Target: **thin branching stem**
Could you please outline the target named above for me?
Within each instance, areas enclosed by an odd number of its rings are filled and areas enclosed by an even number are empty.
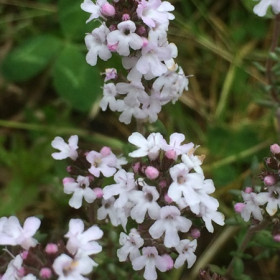
[[[273,73],[272,69],[273,65],[273,61],[272,58],[268,57],[266,64],[266,76],[268,84],[269,86],[270,84],[271,88],[270,93],[273,100],[280,104],[280,100],[278,96],[275,88],[273,85]],[[275,50],[277,48],[280,35],[280,14],[279,14],[275,16],[274,30],[273,31],[272,40],[270,48],[270,53],[273,53]]]

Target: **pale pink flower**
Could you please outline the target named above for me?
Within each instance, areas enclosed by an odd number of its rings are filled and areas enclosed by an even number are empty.
[[[81,9],[85,11],[86,12],[91,13],[90,17],[89,18],[86,22],[87,23],[94,19],[96,19],[100,17],[101,15],[101,6],[108,2],[105,0],[97,0],[95,5],[91,0],[84,0],[84,1],[81,5]]]
[[[116,50],[120,55],[124,56],[128,56],[130,53],[129,47],[130,48],[134,49],[132,50],[137,50],[141,48],[142,46],[142,38],[138,35],[135,33],[136,29],[136,24],[132,21],[128,20],[122,22],[117,25],[118,30],[115,30],[109,33],[107,37],[107,44],[108,46],[112,46],[116,45]]]
[[[68,145],[62,138],[58,136],[51,142],[52,147],[56,149],[60,150],[60,152],[52,153],[52,157],[57,160],[61,160],[69,157],[73,160],[76,160],[78,156],[77,150],[78,148],[78,136],[76,135],[72,135],[68,140]]]
[[[103,60],[106,61],[111,58],[112,55],[107,46],[106,42],[106,38],[110,31],[109,30],[104,23],[100,27],[96,28],[90,33],[85,36],[85,43],[88,50],[88,52],[86,56],[86,60],[89,65],[94,66],[95,66],[97,62],[97,58],[99,57]]]
[[[37,240],[32,237],[40,227],[41,222],[38,218],[34,217],[30,217],[25,220],[23,227],[22,228],[17,217],[13,216],[8,218],[4,217],[0,219],[1,228],[0,237],[0,245],[19,245],[27,250],[31,247],[34,247],[38,243]]]
[[[169,259],[159,255],[157,250],[156,247],[146,247],[142,249],[142,256],[136,257],[136,258],[132,260],[133,269],[137,271],[142,269],[145,268],[144,274],[144,278],[147,280],[155,280],[157,279],[157,275],[156,268],[162,272],[164,272],[168,270],[170,266],[170,262]]]
[[[70,178],[66,178],[63,180],[64,188],[64,192],[67,194],[73,194],[73,195],[69,201],[69,205],[72,207],[77,209],[81,207],[83,198],[89,203],[92,203],[96,198],[95,192],[89,187],[89,177],[79,176],[78,176],[76,182],[74,179]]]
[[[87,256],[101,252],[102,248],[96,240],[99,240],[103,236],[103,232],[98,226],[94,225],[84,231],[84,222],[80,219],[71,219],[69,223],[69,230],[65,236],[68,240],[66,247],[72,255],[77,255]]]
[[[179,254],[175,262],[174,267],[177,268],[181,267],[184,263],[186,260],[188,264],[188,268],[192,267],[192,266],[196,260],[196,256],[194,253],[194,252],[196,249],[197,245],[197,241],[196,239],[191,241],[187,239],[183,239],[185,240],[181,240],[179,244],[175,247],[176,250]]]
[[[148,137],[147,139],[141,134],[137,132],[133,132],[131,136],[129,136],[128,141],[138,147],[139,149],[130,153],[129,152],[129,156],[134,157],[141,157],[148,156],[151,160],[155,160],[158,156],[161,149],[164,141],[163,136],[159,133],[151,133]]]
[[[164,245],[168,248],[175,247],[179,244],[180,240],[178,233],[178,231],[183,232],[188,232],[192,224],[190,220],[186,218],[181,216],[181,212],[177,207],[173,206],[163,206],[160,211],[160,218],[150,227],[149,232],[154,239],[158,239],[165,233],[164,241]]]
[[[258,4],[253,8],[254,13],[261,17],[265,16],[267,12],[268,7],[271,6],[274,13],[276,14],[280,13],[280,1],[278,0],[260,0]]]
[[[53,269],[58,276],[57,280],[88,280],[88,278],[82,276],[82,275],[86,275],[90,273],[92,271],[94,264],[93,260],[89,258],[74,258],[74,259],[69,256],[65,254],[62,254],[56,258],[53,264]]]
[[[117,250],[117,255],[119,259],[120,262],[126,261],[129,255],[130,262],[131,261],[135,259],[135,258],[140,256],[140,253],[139,248],[143,246],[144,242],[140,235],[137,231],[136,229],[131,229],[129,235],[126,234],[122,232],[120,235],[119,243],[123,246],[121,248]]]

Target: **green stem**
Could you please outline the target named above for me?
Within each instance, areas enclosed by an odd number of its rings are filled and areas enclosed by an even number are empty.
[[[270,92],[272,99],[278,103],[279,104],[280,104],[280,100],[277,94],[277,92],[273,85],[274,80],[272,68],[273,66],[273,61],[269,56],[266,63],[266,76],[268,84],[272,86]],[[273,31],[271,46],[269,51],[272,53],[274,52],[277,47],[279,38],[280,36],[280,14],[279,14],[275,16],[274,30]]]
[[[259,224],[251,226],[244,237],[242,242],[239,245],[237,250],[235,251],[239,254],[236,255],[241,255],[246,249],[248,245],[248,244],[256,232],[257,232],[267,227],[268,223],[268,221],[264,220],[259,223]],[[229,278],[230,279],[232,275],[234,266],[234,263],[236,259],[236,256],[234,256],[231,261],[227,269],[225,276]]]

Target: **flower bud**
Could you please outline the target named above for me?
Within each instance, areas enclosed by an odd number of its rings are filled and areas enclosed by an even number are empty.
[[[167,185],[167,184],[166,180],[161,180],[159,183],[159,187],[161,188],[165,188]]]
[[[195,239],[199,238],[201,234],[200,230],[196,228],[193,228],[191,231],[191,236]]]
[[[111,4],[107,2],[108,3],[103,4],[101,7],[101,13],[105,16],[112,17],[114,16],[116,12],[114,6],[111,5]]]
[[[246,187],[244,191],[244,192],[248,194],[252,192],[253,191],[252,187]]]
[[[24,276],[25,274],[25,268],[24,267],[20,267],[17,271],[17,274],[20,278]]]
[[[176,152],[173,150],[169,150],[165,152],[165,155],[168,159],[175,160],[177,156]]]
[[[75,180],[73,178],[69,177],[65,177],[63,180],[63,185],[66,185],[64,184],[75,182]]]
[[[165,202],[169,204],[173,202],[173,201],[166,193],[164,197]]]
[[[136,172],[136,175],[139,171],[141,166],[140,162],[137,162],[133,164],[132,168],[135,174]]]
[[[108,49],[112,52],[116,52],[118,45],[118,43],[110,45],[109,44],[107,45]]]
[[[148,178],[152,180],[157,178],[159,176],[159,172],[157,168],[156,170],[156,168],[152,166],[148,166],[145,170],[145,173]]]
[[[270,146],[270,149],[271,153],[275,155],[275,154],[279,154],[280,152],[280,146],[278,144],[274,144]]]
[[[44,267],[40,270],[40,277],[42,277],[44,279],[48,279],[52,277],[52,272],[50,268]]]
[[[163,257],[167,270],[168,270],[172,269],[174,265],[174,261],[173,260],[168,254],[165,254],[161,257]]]
[[[100,151],[101,155],[103,156],[107,156],[111,154],[112,153],[110,148],[106,146],[104,146]]]
[[[29,252],[28,251],[24,251],[20,254],[23,260],[27,259]],[[1,279],[1,278],[0,277],[0,279]]]
[[[97,198],[102,198],[103,196],[103,190],[100,188],[94,188],[93,190]]]
[[[271,186],[275,185],[276,181],[275,177],[272,175],[268,175],[264,177],[264,184],[267,186]]]
[[[49,243],[46,245],[45,252],[48,254],[54,254],[58,252],[58,246],[54,243]]]
[[[143,36],[146,32],[146,28],[142,25],[137,28],[137,33],[139,36]]]
[[[234,205],[234,209],[236,213],[241,213],[243,210],[245,206],[245,204],[243,203],[237,203]]]
[[[274,234],[273,238],[275,242],[280,242],[280,234],[279,233],[275,235]]]
[[[130,15],[126,13],[122,15],[122,21],[125,21],[130,20]]]

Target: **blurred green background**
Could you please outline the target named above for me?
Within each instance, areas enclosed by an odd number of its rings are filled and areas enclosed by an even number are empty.
[[[111,146],[116,153],[127,153],[127,138],[135,129],[135,122],[128,126],[119,123],[117,113],[99,111],[98,103],[102,95],[102,78],[100,74],[107,67],[113,67],[120,63],[116,58],[105,63],[101,62],[95,67],[90,67],[85,60],[86,49],[83,39],[86,32],[90,32],[96,23],[85,24],[88,15],[80,9],[80,0],[43,0],[39,1],[15,0],[0,0],[0,174],[0,216],[15,214],[22,218],[32,215],[41,215],[44,219],[43,230],[50,228],[61,231],[70,217],[75,216],[76,212],[68,208],[68,198],[63,193],[61,180],[66,174],[66,163],[52,160],[50,143],[55,136],[59,135],[67,139],[74,133],[80,136],[80,145],[89,149],[99,149],[104,145]],[[149,131],[159,131],[166,136],[174,132],[184,133],[188,140],[200,145],[198,153],[207,155],[203,166],[207,178],[213,178],[217,190],[215,196],[220,200],[220,209],[232,223],[233,215],[234,190],[238,190],[257,181],[256,175],[264,157],[269,152],[269,145],[279,140],[279,134],[276,113],[277,108],[267,92],[264,69],[270,45],[273,22],[270,18],[260,18],[252,13],[253,0],[200,0],[173,0],[176,19],[170,23],[169,40],[177,45],[179,52],[177,60],[189,77],[189,91],[185,92],[178,103],[164,106],[157,122],[149,125]],[[215,237],[207,235],[198,251],[199,255],[207,247],[208,252],[202,254],[202,265],[212,262],[222,266],[230,261],[229,251],[234,248],[234,227],[229,226],[222,229],[218,227]],[[267,264],[272,249],[278,251],[273,247],[266,256],[247,265],[248,274],[263,275],[253,279],[274,279],[279,271],[275,264],[279,261],[278,257]],[[107,266],[111,279],[118,279],[117,274],[127,277],[125,270],[112,262]],[[162,279],[184,279],[186,271],[177,271],[172,274],[161,275]],[[186,279],[195,279],[196,268]],[[100,279],[108,277],[105,273]],[[225,253],[224,248],[230,249]]]

